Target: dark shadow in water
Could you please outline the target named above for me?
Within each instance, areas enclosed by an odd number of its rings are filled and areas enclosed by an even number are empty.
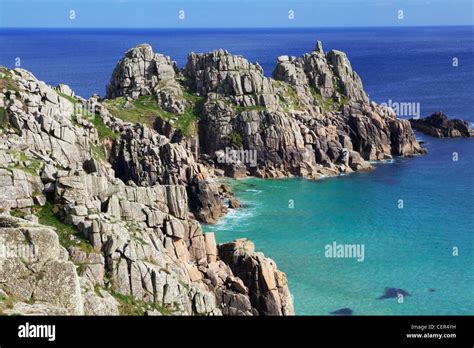
[[[402,289],[396,288],[388,288],[388,286],[385,290],[384,294],[378,298],[376,299],[379,299],[396,298],[400,296],[401,294],[403,297],[410,296],[411,296],[408,292]]]

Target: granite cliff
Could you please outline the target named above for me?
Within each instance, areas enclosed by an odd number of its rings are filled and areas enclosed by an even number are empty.
[[[294,311],[286,277],[271,259],[256,251],[252,242],[242,239],[217,246],[213,233],[203,233],[199,222],[215,223],[228,209],[238,205],[228,188],[217,180],[223,176],[240,177],[248,175],[270,178],[300,176],[314,179],[371,168],[369,161],[424,153],[407,121],[398,119],[392,110],[370,101],[344,53],[334,50],[325,53],[319,41],[313,51],[300,57],[279,57],[271,78],[264,75],[262,67],[223,50],[201,54],[191,53],[183,70],[168,57],[155,53],[149,45],[143,44],[127,51],[114,70],[104,100],[95,95],[87,99],[78,97],[66,84],[51,88],[26,70],[0,68],[0,240],[4,250],[14,250],[0,255],[0,310],[7,314],[113,314],[292,315]],[[255,154],[254,161],[238,154]],[[231,150],[235,157],[222,157]]]
[[[208,201],[216,200],[222,205],[217,192],[215,197],[207,180],[209,175],[205,166],[197,162],[189,144],[174,143],[145,124],[125,122],[111,115],[106,107],[95,96],[87,100],[75,96],[65,85],[54,89],[38,80],[26,70],[1,68],[2,91],[0,97],[1,124],[0,143],[0,181],[2,185],[0,196],[0,311],[6,314],[72,314],[101,315],[129,314],[270,315],[294,314],[285,275],[277,269],[275,263],[250,247],[229,250],[227,244],[217,245],[213,233],[204,234],[195,214],[189,211],[190,200],[205,196]],[[230,267],[245,261],[249,266],[245,279],[239,278]],[[223,251],[233,260],[232,265],[224,262]]]

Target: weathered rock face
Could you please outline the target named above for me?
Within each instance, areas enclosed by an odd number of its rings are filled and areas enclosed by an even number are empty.
[[[141,124],[125,124],[121,121],[112,117],[105,108],[101,108],[101,117],[110,127],[121,130],[121,138],[112,145],[110,153],[110,161],[117,177],[126,182],[131,181],[143,186],[152,186],[157,184],[170,185],[184,185],[189,193],[191,210],[199,221],[210,223],[215,223],[225,212],[225,208],[217,192],[217,188],[209,182],[210,174],[204,165],[196,161],[196,157],[187,143],[174,143],[168,138]]]
[[[303,176],[312,178],[369,169],[369,160],[381,160],[397,156],[409,156],[425,152],[418,143],[408,121],[397,119],[394,111],[369,101],[359,77],[353,70],[349,61],[343,52],[333,50],[325,54],[319,41],[314,51],[300,58],[280,56],[273,74],[274,80],[264,77],[259,65],[252,65],[241,57],[234,57],[224,50],[206,54],[190,54],[184,74],[194,81],[196,92],[207,95],[200,119],[201,152],[215,158],[215,154],[229,147],[236,149],[256,152],[258,166],[242,162],[231,163],[235,167],[243,166],[254,175],[265,177]],[[246,76],[248,86],[258,86],[247,89],[241,87],[244,80],[242,76]]]
[[[276,270],[276,266],[273,261],[265,257],[260,253],[255,253],[253,244],[246,240],[238,240],[232,243],[216,246],[214,233],[205,233],[205,245],[209,266],[206,272],[206,282],[216,295],[217,301],[224,315],[293,315],[294,313],[291,296],[287,287],[286,277],[283,273]]]
[[[127,51],[124,58],[119,61],[112,75],[110,83],[107,87],[107,98],[111,99],[122,96],[127,96],[135,99],[142,95],[155,95],[163,108],[167,111],[177,113],[183,113],[185,108],[185,102],[182,96],[182,90],[176,78],[179,73],[175,62],[171,61],[170,57],[166,57],[160,54],[154,53],[150,45],[146,44],[142,44]]]
[[[181,184],[188,183],[197,170],[198,165],[192,154],[184,146],[175,143],[171,143],[169,139],[143,125],[139,124],[131,125],[121,125],[122,138],[112,147],[111,158],[111,162],[117,176],[126,181],[131,180],[140,185],[153,185],[157,183],[170,184]],[[115,119],[112,124],[116,122]]]
[[[439,138],[446,137],[469,137],[474,136],[474,131],[470,127],[468,123],[462,120],[458,119],[449,119],[443,112],[437,112],[426,118],[418,119],[411,119],[409,120],[413,128],[431,136]]]
[[[8,72],[17,85],[18,91],[7,90],[0,95],[0,106],[8,116],[10,125],[17,131],[19,136],[8,136],[9,143],[17,142],[17,146],[11,146],[10,154],[26,150],[30,153],[34,153],[40,156],[51,156],[57,165],[66,169],[74,169],[78,166],[82,167],[83,162],[90,158],[90,143],[83,140],[87,138],[94,142],[98,140],[97,131],[88,121],[84,120],[82,127],[75,127],[72,120],[75,112],[74,104],[60,95],[51,87],[38,80],[28,71],[21,69],[17,69],[13,72]],[[48,136],[47,141],[41,136]]]
[[[244,58],[240,56],[234,56],[224,50],[218,50],[213,52],[204,54],[198,54],[192,53],[188,56],[188,60],[184,74],[191,80],[191,84],[195,87],[195,91],[200,95],[207,95],[211,93],[223,94],[230,97],[236,104],[241,106],[266,105],[269,99],[274,99],[274,90],[271,80],[263,75],[263,68],[258,64],[251,64]]]
[[[13,87],[0,93],[0,107],[7,120],[0,126],[0,181],[2,185],[0,231],[0,245],[33,246],[39,250],[38,259],[22,261],[15,255],[0,255],[0,311],[6,314],[40,315],[61,314],[116,315],[123,312],[127,305],[119,301],[124,296],[132,297],[144,304],[137,311],[150,314],[254,315],[260,313],[250,300],[251,292],[219,256],[213,234],[204,235],[195,216],[209,216],[215,221],[222,212],[216,206],[222,206],[217,184],[211,184],[207,168],[197,161],[188,144],[176,143],[146,126],[131,124],[112,117],[96,97],[86,100],[74,96],[73,92],[62,86],[60,94],[25,71],[2,69],[0,78],[7,80]],[[38,224],[38,214],[40,222],[63,226],[61,231]],[[12,219],[7,213],[22,217]],[[188,210],[195,206],[194,214]]]
[[[84,314],[79,278],[74,264],[68,260],[68,253],[59,243],[57,234],[52,230],[44,226],[34,224],[24,220],[14,218],[4,215],[0,215],[0,244],[2,251],[0,258],[0,292],[20,303],[6,312],[12,314],[21,314],[38,311],[66,314],[79,315]],[[32,301],[45,306],[40,309],[29,306]]]
[[[273,77],[277,80],[286,82],[298,89],[305,90],[312,88],[324,98],[333,98],[344,97],[353,101],[368,102],[368,98],[362,87],[362,83],[359,76],[353,71],[350,63],[345,53],[337,50],[332,50],[325,54],[319,40],[314,51],[299,58],[284,56],[279,57],[277,65],[273,73]]]
[[[260,315],[293,315],[294,311],[291,296],[288,291],[286,275],[277,269],[274,261],[266,257],[261,253],[255,253],[253,243],[244,239],[240,239],[230,243],[224,244],[219,246],[219,255],[222,260],[227,263],[235,275],[240,278],[248,289],[252,306],[256,308]]]
[[[219,194],[217,186],[205,181],[199,181],[197,180],[188,185],[189,205],[197,219],[201,221],[206,221],[209,223],[214,223],[227,212],[226,208],[222,205],[221,198]]]

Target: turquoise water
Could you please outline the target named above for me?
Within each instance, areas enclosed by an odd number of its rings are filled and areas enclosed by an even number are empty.
[[[472,314],[474,310],[474,247],[473,182],[474,168],[473,139],[441,140],[426,138],[429,155],[412,158],[398,158],[392,163],[377,164],[374,171],[315,181],[299,179],[265,180],[253,178],[230,182],[245,207],[233,211],[217,224],[205,227],[205,231],[215,231],[219,242],[245,237],[255,242],[256,248],[275,260],[279,268],[288,275],[290,290],[294,296],[296,313],[303,315],[325,315],[340,308],[348,307],[354,310],[354,315],[451,315]],[[365,260],[326,258],[324,246],[333,242],[344,244],[365,244]],[[401,304],[395,298],[379,300],[386,287],[402,288],[411,294]],[[458,248],[460,256],[453,256],[453,246]],[[452,152],[458,152],[458,161],[453,161]],[[288,208],[289,200],[294,200],[294,209]],[[403,200],[403,209],[398,209],[399,199]]]

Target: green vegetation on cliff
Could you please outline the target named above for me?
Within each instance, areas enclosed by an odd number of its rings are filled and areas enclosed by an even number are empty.
[[[174,311],[173,309],[158,305],[157,303],[149,302],[132,297],[134,296],[125,295],[112,291],[111,293],[114,298],[120,303],[120,307],[119,311],[121,315],[141,316],[145,315],[147,311],[157,311],[163,315],[172,315]]]
[[[229,135],[229,140],[232,146],[238,147],[239,148],[243,146],[243,140],[242,136],[239,132],[235,131]]]
[[[98,132],[99,138],[102,141],[107,139],[116,140],[120,138],[120,134],[116,132],[115,132],[106,125],[105,124],[100,116],[96,115],[90,120]]]
[[[8,115],[5,109],[6,108],[0,107],[0,128],[7,128],[9,124],[9,120]]]
[[[111,129],[105,124],[100,116],[91,112],[85,108],[77,108],[77,104],[81,103],[80,100],[75,97],[67,95],[58,91],[57,94],[74,104],[74,113],[72,116],[72,121],[74,125],[79,126],[77,121],[78,117],[77,112],[80,112],[82,118],[86,119],[94,125],[97,130],[99,137],[101,141],[108,139],[112,140],[116,140],[120,137],[119,133],[115,132]]]
[[[120,97],[113,99],[104,101],[103,103],[111,113],[115,117],[119,118],[127,122],[136,123],[142,123],[152,127],[155,117],[159,116],[164,118],[171,117],[172,114],[162,110],[152,96],[141,96],[132,102],[130,106],[126,105],[126,97]]]
[[[38,175],[39,171],[43,165],[43,161],[27,156],[24,151],[16,150],[10,150],[5,151],[14,158],[16,162],[8,167],[10,169],[17,169],[34,176]]]
[[[87,252],[93,252],[94,250],[91,244],[85,239],[83,237],[77,229],[77,228],[71,225],[66,224],[61,221],[57,215],[57,212],[59,209],[49,202],[46,202],[44,206],[35,206],[35,213],[38,217],[38,222],[43,225],[53,227],[58,235],[60,244],[66,248],[73,246],[77,247]]]
[[[4,89],[10,90],[19,91],[19,88],[16,82],[13,80],[12,73],[8,68],[1,66],[0,67],[0,92]]]
[[[59,92],[57,92],[58,94],[59,95],[74,104],[78,103],[78,102],[77,98],[73,97],[63,93]]]
[[[310,87],[311,94],[322,108],[324,112],[333,111],[337,111],[344,105],[346,105],[350,102],[341,94],[340,98],[341,100],[339,101],[333,98],[324,98],[314,87]]]
[[[4,312],[4,311],[8,309],[12,309],[17,302],[20,302],[20,299],[18,297],[14,296],[4,296],[0,295],[0,315],[5,315]]]
[[[167,121],[171,121],[174,127],[182,131],[186,135],[193,135],[196,131],[196,123],[199,118],[198,107],[201,98],[190,93],[185,93],[184,96],[190,106],[186,106],[185,110],[183,114],[175,114],[162,109],[153,96],[141,96],[129,103],[132,105],[126,105],[126,101],[125,97],[120,97],[104,101],[103,103],[113,116],[128,122],[145,124],[152,129],[157,116]]]

